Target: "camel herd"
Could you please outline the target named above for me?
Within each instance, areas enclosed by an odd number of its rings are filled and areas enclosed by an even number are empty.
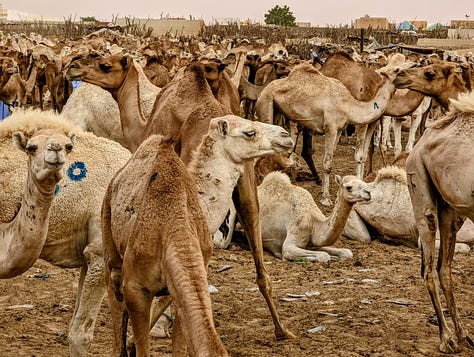
[[[76,40],[36,41],[24,35],[0,35],[0,99],[10,105],[12,114],[0,124],[0,277],[6,279],[24,273],[40,258],[60,267],[80,269],[77,301],[68,335],[71,356],[88,356],[100,304],[107,293],[111,313],[114,356],[150,356],[149,331],[161,314],[171,304],[175,318],[172,334],[173,356],[229,356],[214,323],[206,270],[214,248],[228,246],[236,220],[246,235],[255,263],[257,284],[272,317],[276,339],[298,338],[282,323],[273,298],[271,280],[264,266],[264,249],[287,261],[303,258],[315,262],[352,259],[351,250],[332,246],[341,236],[370,243],[373,232],[422,250],[422,273],[439,322],[441,352],[454,353],[474,346],[460,319],[454,298],[451,265],[455,251],[468,251],[474,237],[467,238],[468,246],[456,240],[474,218],[472,140],[474,112],[474,56],[457,57],[455,62],[421,55],[409,62],[401,53],[377,53],[377,63],[360,61],[361,56],[341,50],[314,61],[294,57],[280,44],[264,47],[244,41],[222,40],[207,44],[196,38],[178,39],[167,36],[152,40],[107,34]],[[327,218],[320,210],[310,192],[296,184],[294,152],[303,131],[302,155],[316,183],[321,184],[313,160],[312,135],[324,135],[322,204],[333,208]],[[406,162],[384,167],[365,177],[374,130],[381,126],[380,148],[385,166],[390,126],[395,127],[395,154],[401,153],[401,122],[412,114]],[[354,175],[335,176],[338,192],[333,206],[329,190],[334,156],[343,131],[352,124],[356,127]],[[440,288],[444,295],[454,327],[452,332],[441,307]],[[128,319],[131,323],[133,340],[127,338]],[[433,115],[435,103],[443,114]],[[416,143],[416,132],[426,127]],[[430,114],[432,123],[421,125]],[[82,82],[73,91],[73,80]]]

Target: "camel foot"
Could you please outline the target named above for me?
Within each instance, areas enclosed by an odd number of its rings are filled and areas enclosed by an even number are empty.
[[[452,354],[453,353],[457,353],[461,351],[461,348],[457,342],[451,337],[447,337],[447,338],[442,339],[439,349],[442,353]]]
[[[324,206],[328,207],[332,206],[333,203],[332,202],[330,198],[324,198],[320,200],[320,203]]]
[[[297,337],[297,336],[287,329],[283,327],[278,331],[275,331],[275,336],[277,341],[289,339],[296,339]]]

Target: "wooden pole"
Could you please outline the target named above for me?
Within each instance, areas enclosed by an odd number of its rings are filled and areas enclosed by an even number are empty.
[[[364,29],[361,29],[360,32],[360,53],[362,53],[364,49]]]

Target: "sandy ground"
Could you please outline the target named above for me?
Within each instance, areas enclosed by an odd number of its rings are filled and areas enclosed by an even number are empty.
[[[438,328],[433,322],[434,311],[420,275],[420,251],[401,246],[388,245],[379,241],[366,244],[341,239],[335,245],[351,249],[355,255],[352,261],[302,264],[282,261],[265,254],[266,267],[273,281],[273,293],[282,322],[298,337],[294,340],[276,341],[273,332],[273,324],[263,298],[256,288],[254,264],[250,252],[238,245],[233,245],[230,250],[217,250],[210,263],[209,282],[219,290],[212,296],[214,312],[218,333],[233,356],[438,356]],[[15,278],[0,281],[0,357],[42,356],[55,357],[68,356],[67,332],[74,306],[77,289],[78,271],[73,269],[60,269],[39,260],[31,270]],[[454,256],[453,269],[456,296],[462,320],[470,335],[474,337],[474,253]],[[112,348],[111,323],[105,298],[97,322],[90,356],[108,356]],[[355,168],[352,145],[338,145],[334,172],[340,175],[353,173]],[[154,338],[152,344],[152,356],[171,356],[171,340]],[[320,171],[322,159],[321,137],[316,137],[315,160]],[[319,188],[311,182],[299,183],[307,188],[318,198]],[[288,294],[305,295],[311,295],[291,301],[282,301]],[[465,349],[459,356],[474,356],[474,350]],[[217,273],[225,265],[231,265],[231,269]],[[37,278],[38,274],[48,274],[48,278]],[[334,195],[335,187],[333,182],[330,190]],[[316,332],[307,332],[316,327]]]

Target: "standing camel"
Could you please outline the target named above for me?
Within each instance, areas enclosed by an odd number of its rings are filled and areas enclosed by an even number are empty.
[[[53,130],[38,130],[30,139],[26,139],[22,132],[13,132],[13,139],[16,145],[28,155],[28,174],[20,208],[13,220],[7,223],[0,223],[0,278],[5,279],[14,277],[28,270],[39,257],[47,236],[50,210],[57,184],[61,179],[63,174],[63,166],[66,162],[66,156],[72,150],[75,136],[72,132],[68,137]]]
[[[455,65],[448,63],[438,63],[420,68],[409,69],[399,73],[394,81],[397,87],[412,89],[433,97],[448,111],[446,115],[428,127],[407,159],[407,174],[410,195],[421,242],[422,254],[422,273],[438,319],[440,339],[440,351],[446,353],[458,353],[466,343],[474,349],[474,342],[467,334],[461,322],[454,298],[451,268],[456,240],[456,234],[460,228],[464,217],[474,220],[474,202],[472,192],[474,185],[474,158],[472,154],[474,135],[473,127],[474,117],[474,92],[464,93],[468,84],[455,70]],[[442,290],[454,325],[454,335],[449,327],[441,306],[439,286]],[[437,263],[436,261],[435,238],[436,230],[439,230],[441,243]]]
[[[100,86],[110,91],[119,104],[121,120],[125,139],[133,152],[147,136],[154,134],[170,136],[176,139],[176,149],[184,163],[188,164],[191,160],[193,152],[209,129],[209,123],[213,118],[233,113],[231,109],[218,102],[219,95],[215,96],[213,90],[215,81],[223,81],[229,83],[230,79],[219,64],[211,61],[202,63],[195,61],[179,72],[174,78],[158,95],[148,123],[144,118],[142,112],[137,103],[140,96],[137,81],[137,76],[132,69],[130,57],[111,56],[107,58],[90,58],[72,62],[67,71],[69,77],[86,81]],[[270,278],[263,265],[263,250],[258,212],[258,199],[252,162],[247,162],[232,195],[233,202],[251,248],[256,268],[257,284],[268,305],[275,327],[276,339],[291,338],[295,336],[282,325],[273,299]],[[233,89],[238,100],[237,87]]]
[[[260,121],[273,123],[274,113],[276,109],[289,119],[310,129],[319,134],[324,134],[325,148],[323,163],[322,204],[328,206],[332,204],[329,192],[329,181],[334,153],[342,130],[350,123],[358,125],[368,124],[379,118],[383,113],[395,89],[392,82],[396,71],[388,71],[382,74],[383,82],[374,98],[367,102],[359,101],[354,98],[346,87],[338,80],[325,76],[308,63],[304,63],[295,67],[290,73],[287,78],[274,80],[262,92],[256,104],[257,115]]]

